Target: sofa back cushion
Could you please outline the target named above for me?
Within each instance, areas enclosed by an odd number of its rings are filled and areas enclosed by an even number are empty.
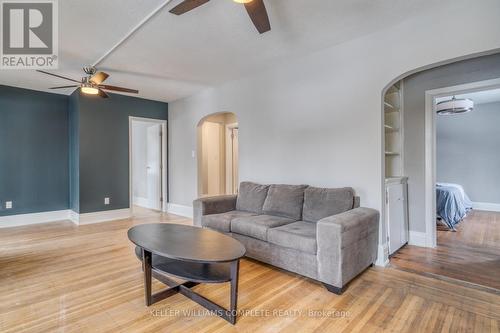
[[[345,212],[353,208],[354,200],[354,191],[351,187],[339,188],[325,188],[309,187],[305,190],[304,195],[303,220],[310,222],[316,222],[323,218]]]
[[[307,185],[271,185],[264,203],[263,210],[265,214],[285,217],[297,220],[301,220],[302,216],[303,203],[304,199],[304,191],[307,187]]]
[[[240,185],[236,203],[236,210],[250,212],[258,214],[262,214],[262,209],[263,205],[268,193],[269,185],[263,185],[250,182],[241,182]]]

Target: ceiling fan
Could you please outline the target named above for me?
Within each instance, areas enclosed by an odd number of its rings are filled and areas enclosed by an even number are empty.
[[[109,96],[104,90],[138,94],[136,93],[140,92],[137,90],[114,86],[110,85],[106,85],[102,84],[109,76],[109,74],[100,71],[98,72],[94,66],[87,66],[82,69],[88,75],[84,77],[80,81],[59,75],[47,72],[41,70],[37,70],[38,72],[53,76],[67,80],[77,83],[76,85],[61,86],[48,88],[51,89],[80,88],[81,92],[85,94],[92,95],[97,95],[103,98],[108,98]]]
[[[250,18],[260,34],[264,33],[271,30],[271,28],[268,16],[265,5],[263,0],[232,0],[238,3],[244,4],[245,7],[250,17]],[[210,0],[185,0],[169,11],[174,14],[180,15],[192,10],[208,2]]]

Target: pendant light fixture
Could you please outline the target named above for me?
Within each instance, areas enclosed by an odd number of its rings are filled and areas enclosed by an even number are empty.
[[[449,100],[445,100],[437,103],[436,107],[436,111],[438,115],[448,115],[461,114],[469,112],[473,110],[474,106],[474,102],[469,99],[458,99],[454,96]]]

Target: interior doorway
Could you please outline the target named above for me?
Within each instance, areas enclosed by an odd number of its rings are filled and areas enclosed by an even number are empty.
[[[426,117],[426,139],[425,143],[426,153],[425,159],[428,172],[425,179],[426,185],[425,198],[427,206],[432,208],[426,210],[426,237],[429,247],[437,247],[437,233],[436,224],[438,207],[437,206],[437,196],[436,185],[438,181],[451,180],[443,177],[443,172],[440,173],[440,179],[438,179],[437,164],[437,126],[438,122],[437,115],[437,103],[451,97],[461,96],[470,97],[469,94],[475,94],[490,91],[497,92],[500,87],[500,79],[491,79],[493,80],[480,81],[426,91],[426,107],[425,111]],[[476,158],[472,158],[470,152],[466,155],[464,155],[461,164],[464,164],[468,158],[477,163],[480,170],[479,173],[484,173],[486,168],[484,163],[480,163]],[[485,132],[481,127],[476,126],[475,130],[481,132]],[[484,141],[480,147],[486,147],[488,142]],[[450,173],[450,168],[447,168],[447,178]],[[491,98],[493,94],[485,93]],[[474,172],[470,167],[468,173]],[[465,136],[464,131],[459,136]],[[473,207],[479,209],[486,207]],[[489,182],[495,182],[491,178]],[[459,177],[463,181],[463,177]],[[470,124],[471,127],[475,127]],[[490,207],[485,208],[490,209]]]
[[[130,198],[132,213],[135,207],[140,207],[160,211],[166,211],[166,191],[167,187],[166,183],[167,179],[166,174],[166,149],[167,145],[166,138],[166,121],[154,119],[134,117],[129,117],[130,160]]]
[[[197,130],[198,138],[198,150],[197,154],[198,168],[198,194],[200,197],[205,196],[211,196],[237,193],[239,183],[238,172],[239,150],[239,130],[237,116],[233,113],[225,112],[211,115],[204,118],[199,122]]]

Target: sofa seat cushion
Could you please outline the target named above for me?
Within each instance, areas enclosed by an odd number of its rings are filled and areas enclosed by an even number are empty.
[[[263,208],[264,214],[280,216],[297,220],[302,220],[302,213],[304,198],[304,191],[308,185],[271,185],[268,192]]]
[[[303,219],[305,221],[312,222],[316,222],[326,217],[342,213],[352,209],[354,204],[354,191],[351,187],[337,188],[326,188],[308,187],[304,192]]]
[[[304,221],[299,221],[268,230],[268,242],[277,245],[316,255],[317,250],[316,231],[317,224]]]
[[[239,188],[236,204],[236,209],[240,211],[246,211],[258,214],[262,214],[262,209],[263,205],[268,193],[269,185],[264,185],[258,184],[251,182],[241,182]]]
[[[272,228],[295,222],[294,220],[287,218],[277,216],[263,215],[256,215],[258,216],[243,217],[239,217],[232,220],[231,225],[231,232],[247,236],[265,241],[267,241],[267,234],[269,229]]]
[[[203,227],[208,227],[208,228],[223,232],[231,232],[231,221],[236,218],[248,217],[255,216],[256,214],[240,211],[234,210],[228,212],[217,214],[213,214],[202,216],[201,223]]]

